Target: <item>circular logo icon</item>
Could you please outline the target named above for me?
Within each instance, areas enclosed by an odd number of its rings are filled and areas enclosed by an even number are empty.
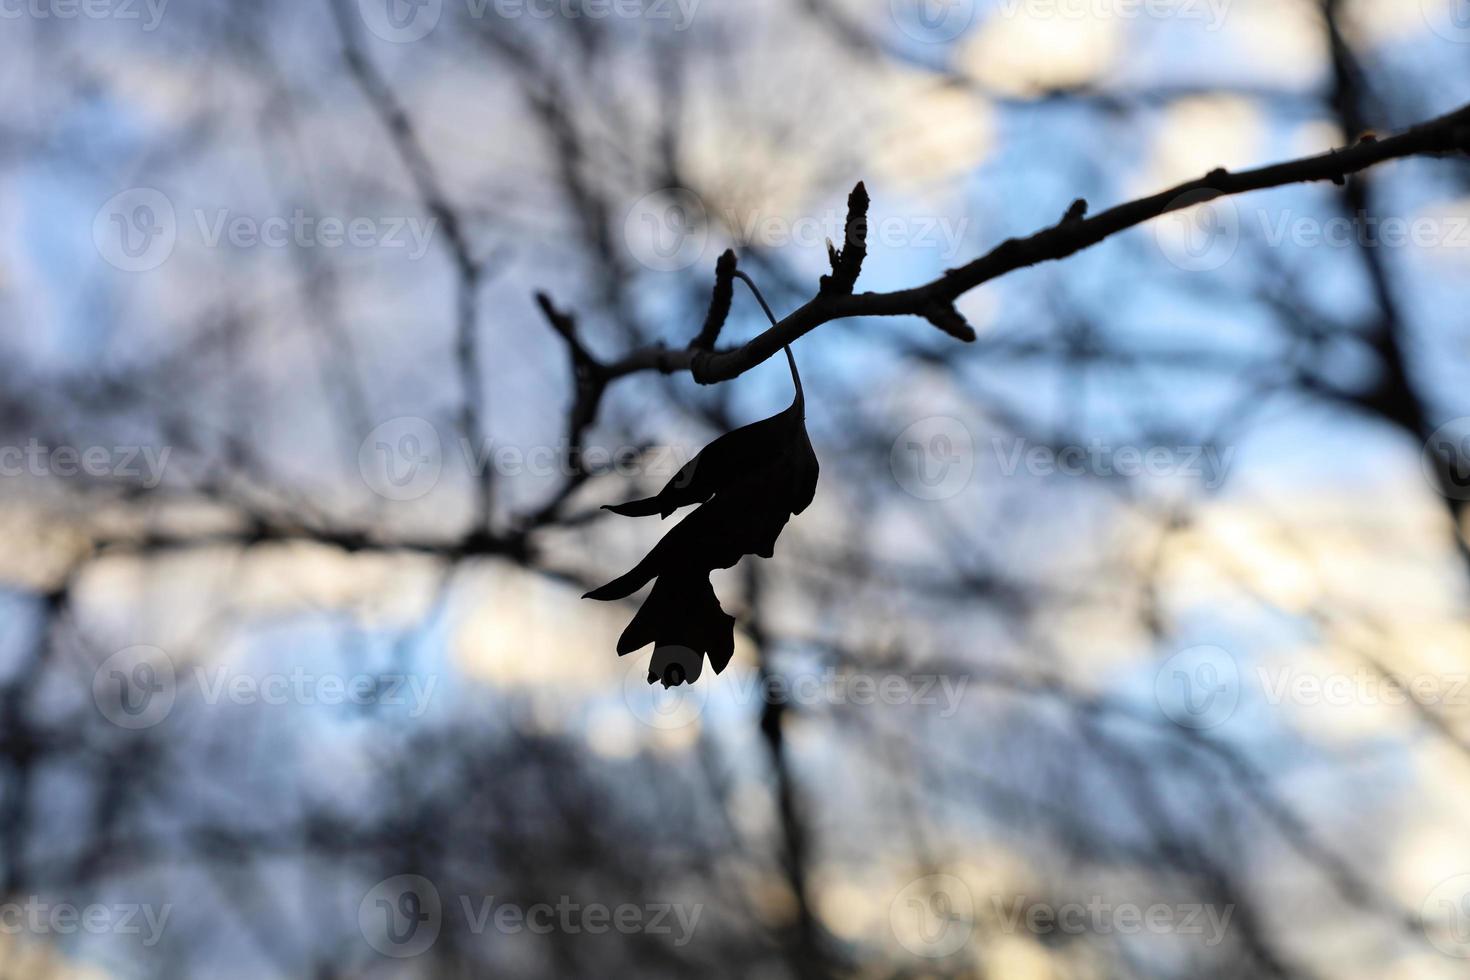
[[[1427,896],[1421,907],[1420,925],[1432,945],[1445,955],[1458,958],[1470,958],[1470,874],[1460,874],[1440,882]]]
[[[1240,694],[1240,679],[1238,667],[1232,655],[1219,646],[1200,645],[1181,650],[1165,660],[1155,676],[1155,699],[1164,715],[1181,727],[1200,730],[1216,727],[1230,718],[1238,705]]]
[[[428,35],[438,23],[442,12],[442,0],[358,0],[359,14],[371,33],[383,40],[392,43],[407,43],[419,40]]]
[[[381,954],[396,958],[407,958],[419,955],[429,949],[437,939],[442,923],[442,905],[438,891],[432,882],[420,875],[404,874],[385,879],[369,890],[359,905],[358,922],[361,933],[371,947]]]
[[[171,658],[160,648],[147,645],[136,645],[117,651],[105,659],[94,672],[92,687],[94,700],[101,714],[110,722],[122,728],[134,730],[149,728],[163,721],[170,713],[177,695],[176,672]]]
[[[946,416],[932,416],[914,423],[903,430],[891,446],[890,468],[895,480],[904,491],[922,500],[935,501],[953,497],[968,486],[974,469],[974,443],[968,428],[958,419]]]
[[[640,264],[654,271],[676,271],[688,268],[703,258],[709,235],[706,209],[700,198],[691,191],[677,187],[654,191],[638,199],[629,210],[624,226],[624,238],[629,251]]]
[[[696,722],[702,714],[708,699],[708,685],[686,683],[666,688],[659,682],[648,683],[648,664],[638,655],[633,655],[623,680],[623,697],[630,710],[643,723],[655,729],[670,730],[681,728]]]
[[[125,272],[144,272],[159,267],[170,257],[177,242],[177,222],[175,210],[170,200],[161,192],[153,188],[137,187],[122,191],[105,202],[94,216],[92,231],[94,246],[107,263]]]
[[[436,486],[443,469],[442,447],[436,427],[427,420],[416,417],[399,417],[383,423],[372,430],[360,445],[358,456],[359,471],[365,484],[374,492],[388,500],[405,501],[421,498]]]
[[[1470,500],[1470,417],[1458,417],[1437,428],[1426,442],[1421,455],[1422,468],[1426,478],[1435,491],[1456,500]]]
[[[889,915],[891,928],[899,944],[911,953],[930,958],[940,958],[952,955],[966,945],[973,930],[975,916],[973,898],[967,886],[955,876],[944,874],[932,874],[912,881],[897,894],[890,905]]]
[[[905,35],[922,43],[940,43],[953,40],[966,31],[974,20],[976,0],[890,0],[890,12],[895,23]]]
[[[1175,209],[1155,220],[1153,229],[1156,242],[1161,252],[1170,263],[1186,271],[1211,271],[1223,267],[1234,255],[1240,240],[1240,221],[1238,209],[1230,198],[1219,196],[1208,190],[1198,190],[1182,195],[1173,202]]]
[[[1465,0],[1420,0],[1421,13],[1432,32],[1444,39],[1458,43],[1470,43],[1470,3]]]

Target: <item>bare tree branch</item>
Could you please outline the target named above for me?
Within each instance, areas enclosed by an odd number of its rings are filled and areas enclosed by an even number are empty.
[[[1470,151],[1470,109],[1469,105],[1385,139],[1364,138],[1350,147],[1237,173],[1219,169],[1161,192],[1113,207],[1090,218],[1079,217],[1075,203],[1059,223],[1022,239],[1007,239],[988,253],[925,284],[891,292],[844,293],[839,290],[821,292],[773,326],[739,347],[715,352],[657,346],[639,349],[604,367],[609,380],[648,369],[668,373],[688,370],[700,384],[711,384],[737,377],[820,325],[833,320],[867,316],[921,316],[959,340],[972,341],[976,335],[952,305],[959,296],[1005,274],[1044,262],[1063,259],[1148,220],[1218,198],[1293,184],[1328,180],[1341,184],[1349,175],[1390,160]]]

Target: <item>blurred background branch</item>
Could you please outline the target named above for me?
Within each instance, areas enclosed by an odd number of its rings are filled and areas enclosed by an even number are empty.
[[[0,70],[15,96],[0,114],[6,248],[0,255],[0,463],[4,634],[0,641],[0,976],[459,976],[1452,977],[1470,952],[1470,855],[1465,846],[1470,666],[1465,264],[1470,253],[1470,167],[1464,157],[1470,36],[1449,0],[1225,0],[1155,4],[849,0],[264,3],[29,5],[5,19]],[[576,596],[629,566],[665,528],[602,519],[599,505],[652,492],[709,439],[787,404],[791,380],[769,356],[797,337],[823,485],[767,563],[718,573],[739,631],[730,669],[669,693],[645,684],[648,652],[612,656],[626,613]],[[779,321],[733,290],[737,274],[758,282]]]

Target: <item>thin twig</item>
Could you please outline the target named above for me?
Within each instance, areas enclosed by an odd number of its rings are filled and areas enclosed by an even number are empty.
[[[984,255],[923,285],[897,291],[857,293],[822,292],[742,346],[716,352],[658,346],[637,349],[604,367],[609,380],[648,369],[668,373],[689,371],[698,383],[712,384],[739,376],[820,325],[833,320],[867,316],[920,316],[960,339],[971,340],[974,334],[952,306],[959,296],[1005,274],[1044,262],[1065,258],[1146,221],[1214,199],[1298,183],[1345,180],[1346,176],[1390,160],[1421,155],[1439,155],[1470,150],[1470,109],[1470,105],[1387,138],[1361,140],[1350,147],[1237,173],[1216,169],[1202,177],[1087,217],[1078,217],[1073,209],[1058,223],[1023,239],[1008,239]]]

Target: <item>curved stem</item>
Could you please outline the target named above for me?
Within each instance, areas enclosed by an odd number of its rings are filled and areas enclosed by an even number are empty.
[[[777,320],[759,289],[750,276],[742,270],[736,269],[732,274],[744,282],[752,292],[768,318],[773,327],[777,325]],[[796,402],[804,406],[804,392],[794,356],[789,345],[783,345],[795,388]]]

